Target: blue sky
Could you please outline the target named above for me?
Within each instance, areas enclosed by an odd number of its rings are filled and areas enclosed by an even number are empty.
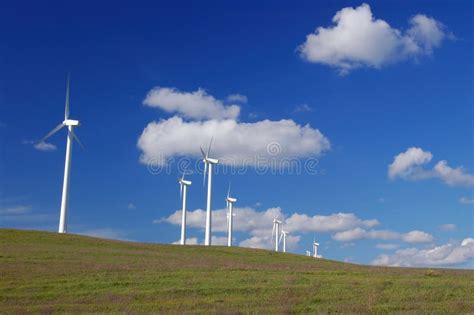
[[[215,222],[219,222],[229,181],[237,198],[235,244],[267,247],[273,213],[284,214],[291,237],[290,252],[304,254],[316,237],[324,257],[355,262],[414,266],[473,267],[474,246],[473,219],[474,181],[472,67],[472,4],[468,1],[409,1],[372,1],[366,4],[353,1],[305,1],[295,4],[273,1],[228,3],[213,1],[197,5],[191,2],[159,3],[85,3],[78,5],[67,3],[4,2],[0,15],[0,22],[4,31],[0,59],[0,226],[57,231],[66,139],[64,131],[47,140],[53,150],[38,150],[33,144],[63,119],[66,75],[71,73],[71,117],[83,123],[76,131],[87,149],[73,148],[68,231],[78,233],[148,242],[172,243],[180,237],[174,214],[180,207],[177,163],[170,163],[169,172],[150,173],[149,160],[162,155],[175,161],[185,158],[195,163],[200,145],[207,146],[211,134],[215,137],[213,153],[220,159],[233,158],[227,163],[240,168],[243,160],[260,154],[265,158],[290,158],[303,163],[317,159],[316,174],[289,174],[288,169],[261,174],[251,164],[242,175],[217,173],[214,179]],[[199,210],[205,208],[205,188],[198,170],[190,175],[188,236],[200,243],[204,237]],[[281,149],[280,155],[269,157],[266,146],[276,141]],[[214,237],[224,237],[222,232],[214,231]]]

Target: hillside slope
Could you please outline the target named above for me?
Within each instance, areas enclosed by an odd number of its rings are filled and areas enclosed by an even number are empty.
[[[221,312],[230,313],[245,312],[282,313],[334,312],[355,313],[378,312],[415,312],[457,313],[474,312],[474,270],[458,270],[391,268],[361,266],[289,254],[275,253],[269,251],[237,248],[145,244],[105,240],[75,235],[60,235],[54,233],[0,229],[0,313],[39,312],[127,312],[131,313],[158,312]]]

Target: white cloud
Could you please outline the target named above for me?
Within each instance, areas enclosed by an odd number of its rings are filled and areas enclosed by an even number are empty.
[[[370,6],[366,3],[356,8],[347,7],[337,12],[332,21],[335,25],[326,28],[318,27],[315,32],[307,35],[306,40],[298,49],[301,57],[309,62],[325,64],[336,68],[340,74],[346,74],[352,70],[361,67],[380,68],[389,64],[412,58],[414,59],[424,55],[430,55],[435,47],[439,47],[444,39],[448,36],[442,24],[434,19],[421,14],[416,15],[409,20],[410,27],[404,32],[390,26],[386,21],[374,18]]]
[[[254,165],[258,163],[263,164],[286,158],[300,158],[316,156],[330,149],[330,142],[319,130],[311,128],[309,125],[301,126],[290,120],[271,121],[265,120],[253,123],[242,123],[232,120],[185,121],[179,117],[173,117],[168,119],[149,123],[138,140],[137,146],[142,152],[140,159],[143,164],[163,164],[168,158],[181,156],[200,157],[199,145],[207,147],[210,139],[214,136],[214,142],[212,150],[212,157],[220,158],[220,163],[230,165]]]
[[[234,119],[238,117],[240,113],[240,107],[236,105],[225,106],[223,102],[206,93],[204,89],[199,89],[193,92],[183,92],[174,88],[160,87],[156,87],[150,91],[143,102],[144,105],[152,107],[157,107],[169,113],[178,113],[188,118],[197,119]]]
[[[402,240],[408,243],[428,243],[433,241],[433,236],[425,232],[416,230],[401,235],[401,240]]]
[[[332,237],[334,240],[346,242],[363,239],[393,240],[401,240],[408,243],[427,243],[433,241],[433,236],[425,232],[416,230],[406,233],[400,233],[388,230],[366,230],[357,226],[356,228],[335,233]]]
[[[420,148],[412,147],[395,156],[393,161],[388,168],[388,176],[392,179],[399,177],[404,179],[413,180],[417,180],[433,178],[439,178],[447,184],[451,186],[474,186],[474,175],[468,174],[463,167],[451,168],[445,160],[439,161],[432,170],[421,167],[432,160],[432,156],[431,152],[425,151]]]
[[[372,227],[380,223],[376,220],[363,220],[351,213],[337,213],[329,215],[319,215],[309,216],[305,214],[294,213],[284,219],[284,229],[292,233],[307,233],[311,232],[324,233],[336,232],[355,227]],[[277,207],[268,209],[264,211],[257,211],[250,207],[237,207],[233,209],[236,215],[234,219],[234,231],[250,232],[255,235],[271,235],[272,221],[275,216],[282,218],[283,212],[281,208]],[[205,225],[205,219],[206,211],[201,209],[187,212],[187,225],[190,227],[203,229]],[[213,231],[222,232],[226,231],[226,209],[218,209],[212,211]],[[175,225],[181,225],[181,210],[177,210],[168,217],[159,220],[155,220],[154,223],[166,222]]]
[[[444,224],[439,226],[439,229],[443,231],[455,231],[457,228],[458,227],[454,224]]]
[[[384,250],[393,250],[398,248],[399,246],[398,244],[386,243],[379,243],[381,244],[376,244],[376,248]]]
[[[40,151],[53,151],[57,149],[56,145],[49,143],[44,142],[40,142],[35,144],[34,143],[34,148]]]
[[[33,226],[37,227],[39,223],[51,222],[57,219],[57,216],[49,214],[41,213],[34,212],[32,206],[28,205],[11,205],[7,206],[3,205],[0,208],[0,214],[1,218],[0,223],[19,224]]]
[[[308,112],[312,112],[313,110],[313,108],[306,104],[299,104],[301,105],[297,105],[293,111],[295,113]]]
[[[186,238],[186,245],[199,245],[199,243],[198,238],[194,237],[190,238]],[[180,244],[180,240],[178,240],[172,243],[173,244],[178,245]]]
[[[211,243],[212,245],[223,246],[227,245],[227,237],[225,236],[212,236],[211,239]],[[204,245],[204,241],[200,242],[197,237],[193,237],[191,238],[187,238],[186,241],[186,245]],[[180,244],[180,240],[178,240],[172,243],[173,244]]]
[[[310,216],[303,214],[294,213],[294,214],[287,218],[285,228],[290,231],[311,232],[316,232],[325,233],[345,230],[357,227],[374,227],[380,223],[375,219],[369,220],[362,220],[352,213],[337,213],[325,216],[321,215]]]
[[[451,242],[446,244],[428,249],[421,249],[411,248],[398,250],[392,255],[379,255],[376,259],[371,262],[375,265],[398,266],[404,266],[408,267],[415,266],[444,266],[455,265],[469,262],[474,256],[474,238],[465,238],[462,242],[454,243]]]
[[[240,242],[239,245],[241,247],[253,248],[268,249],[272,249],[275,247],[273,246],[271,236],[253,236]],[[287,237],[287,250],[292,250],[296,248],[298,244],[301,239],[301,235],[293,235],[289,234]]]
[[[137,208],[135,204],[133,203],[129,203],[127,206],[128,209],[131,210],[135,210]]]
[[[431,152],[424,151],[420,148],[412,147],[394,157],[393,163],[389,165],[388,172],[389,177],[393,179],[397,177],[406,178],[418,178],[421,171],[418,166],[428,163],[432,160],[432,156]]]
[[[4,207],[0,208],[0,215],[20,215],[25,214],[30,212],[31,208],[31,206],[27,205],[18,205],[16,206],[12,206]]]
[[[239,94],[232,94],[227,97],[227,101],[231,102],[235,102],[244,103],[244,104],[248,102],[248,100],[247,96]]]
[[[451,186],[474,186],[474,175],[468,174],[465,171],[462,167],[455,168],[451,168],[451,167],[447,165],[447,161],[442,160],[435,165],[434,170],[439,177],[446,183]]]
[[[300,233],[331,233],[358,226],[367,227],[372,227],[380,223],[376,220],[363,220],[351,213],[337,213],[325,216],[321,215],[309,216],[305,214],[293,213],[292,215],[285,217],[283,229],[289,232],[287,240],[287,245],[290,250],[296,247],[301,238]],[[236,215],[234,218],[234,232],[246,232],[251,236],[239,243],[242,247],[265,248],[272,248],[272,221],[275,216],[283,219],[283,212],[281,208],[277,207],[268,209],[264,211],[257,211],[250,207],[237,207],[233,209]],[[204,229],[205,223],[205,210],[199,209],[187,212],[187,226],[193,228]],[[218,209],[212,211],[213,232],[221,233],[226,231],[226,209]],[[164,222],[179,226],[181,223],[181,210],[177,210],[168,217],[153,221],[156,223],[160,223]]]
[[[474,199],[470,199],[465,197],[461,197],[459,200],[460,203],[463,204],[474,204]]]

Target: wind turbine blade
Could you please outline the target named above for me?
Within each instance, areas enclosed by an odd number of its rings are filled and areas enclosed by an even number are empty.
[[[230,217],[228,212],[227,214],[226,229],[226,234],[228,234],[229,230],[229,225]]]
[[[272,241],[272,245],[274,245],[274,241],[275,229],[275,221],[273,224],[272,235],[271,239]]]
[[[206,157],[209,157],[210,153],[213,140],[213,137],[211,137],[210,143],[208,149],[208,151]]]
[[[69,92],[70,78],[68,73],[67,84],[66,96],[65,105],[65,120],[67,120],[69,116]]]
[[[83,149],[85,149],[84,145],[82,143],[76,135],[72,129],[71,128],[70,132],[72,136],[81,147]]]
[[[203,177],[203,185],[205,185],[207,173],[207,162],[205,162],[205,165]]]
[[[180,186],[180,198],[182,198],[183,188],[183,183],[181,182],[179,182]]]
[[[230,196],[231,186],[231,182],[229,182],[228,193],[227,194],[227,198],[231,197]]]
[[[39,141],[40,143],[45,141],[48,138],[57,132],[64,127],[66,126],[62,123],[61,123],[58,125],[45,136]]]
[[[207,158],[207,157],[202,147],[200,145],[200,150],[204,160],[205,159]]]

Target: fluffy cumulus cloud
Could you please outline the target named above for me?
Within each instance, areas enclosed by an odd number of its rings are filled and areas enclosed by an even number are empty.
[[[207,147],[210,139],[214,136],[214,143],[212,149],[212,157],[219,158],[221,164],[238,165],[254,165],[258,163],[269,163],[277,159],[311,157],[330,149],[330,142],[320,131],[307,125],[299,125],[291,120],[272,121],[268,120],[259,121],[254,123],[243,123],[228,119],[224,120],[186,121],[176,116],[168,119],[149,123],[138,140],[138,147],[142,151],[141,162],[147,164],[162,164],[171,157],[188,156],[199,158],[201,154],[199,150],[199,145]]]
[[[183,92],[174,88],[156,87],[149,92],[143,103],[148,106],[161,108],[165,112],[177,114],[171,118],[151,122],[146,126],[138,140],[137,146],[141,151],[140,161],[145,164],[164,165],[170,157],[200,157],[199,145],[207,147],[212,136],[215,140],[212,155],[220,160],[221,164],[234,165],[267,165],[290,158],[299,158],[314,157],[330,149],[330,141],[317,129],[313,128],[309,125],[300,125],[289,119],[284,119],[276,121],[265,120],[249,123],[239,122],[240,106],[236,105],[227,105],[201,89],[193,92]],[[242,103],[248,102],[246,96],[239,94],[228,95],[227,101]]]
[[[329,215],[319,215],[309,216],[305,214],[294,213],[286,217],[281,208],[277,207],[268,209],[264,211],[258,211],[251,207],[236,207],[234,210],[236,215],[234,218],[234,231],[247,233],[249,237],[241,241],[239,245],[244,247],[263,248],[272,248],[272,221],[274,217],[284,218],[283,230],[290,232],[287,239],[287,245],[289,249],[296,248],[301,238],[301,233],[331,233],[355,227],[372,227],[380,223],[376,220],[364,220],[351,213],[337,213]],[[187,226],[193,228],[204,229],[205,223],[205,210],[199,209],[187,212]],[[226,209],[219,209],[212,212],[213,231],[217,233],[225,232],[227,220]],[[181,210],[178,210],[169,216],[156,221],[155,219],[154,223],[159,223],[164,222],[179,226],[181,223]]]
[[[443,160],[437,163],[434,168],[436,175],[449,185],[454,186],[474,186],[474,175],[466,173],[463,167],[452,168],[446,163],[448,162]]]
[[[448,165],[447,161],[443,160],[436,163],[433,169],[426,168],[425,165],[432,161],[433,155],[429,152],[417,147],[412,147],[395,156],[393,161],[388,168],[388,176],[392,179],[399,178],[411,180],[416,180],[432,178],[438,178],[450,186],[474,186],[474,175],[467,173],[463,167],[454,168]]]
[[[149,92],[143,102],[144,105],[152,107],[157,107],[169,113],[178,113],[187,118],[198,119],[236,119],[239,115],[240,111],[240,107],[236,105],[224,105],[223,102],[208,94],[205,90],[201,89],[191,92],[183,92],[173,88],[163,87],[156,87]]]
[[[346,74],[352,70],[361,67],[381,68],[386,65],[408,59],[412,59],[431,54],[434,48],[439,47],[444,39],[450,35],[446,33],[445,27],[435,19],[422,14],[416,15],[409,20],[408,30],[402,31],[392,27],[384,20],[374,18],[369,4],[363,4],[357,8],[347,7],[337,12],[331,21],[335,24],[326,28],[318,27],[315,32],[307,35],[306,40],[298,49],[301,57],[309,62],[325,64],[336,68],[340,74]]]
[[[367,230],[360,227],[356,227],[356,228],[335,233],[332,237],[335,240],[344,242],[348,242],[356,240],[366,239],[387,240],[400,240],[409,243],[428,243],[433,241],[433,236],[425,232],[416,230],[405,233],[400,233],[388,230]]]
[[[429,152],[424,151],[420,148],[412,147],[394,157],[393,163],[389,165],[388,172],[389,177],[393,179],[397,177],[406,178],[412,178],[419,177],[421,172],[419,166],[428,163],[432,160],[433,155]]]
[[[371,263],[375,265],[396,266],[404,266],[408,267],[413,266],[445,266],[462,264],[468,262],[474,258],[474,238],[467,238],[460,242],[453,242],[427,249],[408,248],[398,250],[392,255],[383,254],[379,256]]]

